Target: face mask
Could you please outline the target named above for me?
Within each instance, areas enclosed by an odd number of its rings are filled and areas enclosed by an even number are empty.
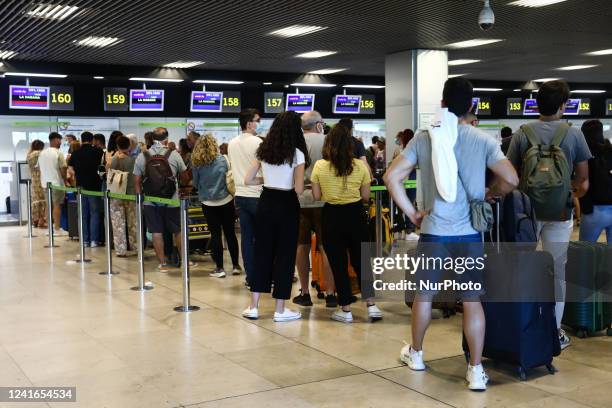
[[[258,134],[263,134],[265,131],[264,124],[261,122],[260,121],[257,125],[256,132]]]

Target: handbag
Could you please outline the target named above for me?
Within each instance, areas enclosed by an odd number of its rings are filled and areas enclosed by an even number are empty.
[[[111,193],[118,194],[126,194],[129,175],[130,173],[116,169],[111,168],[107,170],[107,188]]]
[[[236,192],[235,183],[233,177],[233,173],[231,168],[231,164],[226,156],[224,156],[228,166],[228,170],[227,170],[225,175],[226,185],[228,192],[233,196],[234,196]]]
[[[494,218],[493,209],[490,203],[484,200],[476,199],[471,199],[459,172],[458,173],[458,177],[469,201],[471,225],[477,231],[481,233],[487,232],[493,229],[495,219]]]

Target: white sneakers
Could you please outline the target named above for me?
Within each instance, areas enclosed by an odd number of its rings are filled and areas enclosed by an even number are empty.
[[[369,319],[373,322],[375,321],[382,320],[383,316],[382,311],[375,305],[369,305],[371,306],[367,306],[368,315]]]
[[[476,366],[467,365],[468,367],[466,375],[466,379],[468,383],[468,388],[473,391],[486,391],[487,385],[489,378],[486,374],[482,365],[480,364]]]
[[[293,311],[289,309],[285,308],[282,314],[275,311],[273,320],[276,322],[285,322],[297,320],[301,318],[301,313]],[[258,309],[249,307],[242,312],[242,316],[248,319],[253,320],[257,320],[259,317]]]
[[[219,268],[216,268],[214,271],[209,274],[209,276],[217,278],[224,278],[226,277],[226,273],[223,269]]]
[[[559,338],[561,349],[562,350],[563,350],[569,346],[570,346],[571,342],[570,338],[569,337],[563,329],[560,329],[559,332]]]
[[[346,312],[341,309],[339,309],[332,314],[331,319],[337,321],[344,323],[352,323],[353,319],[352,312]]]
[[[419,235],[413,232],[410,232],[412,233],[406,235],[405,238],[406,241],[418,241],[420,237],[419,236]]]
[[[423,371],[426,367],[423,361],[423,350],[417,351],[412,349],[411,345],[405,343],[405,346],[401,349],[400,354],[400,360],[407,365],[411,369],[415,371]]]

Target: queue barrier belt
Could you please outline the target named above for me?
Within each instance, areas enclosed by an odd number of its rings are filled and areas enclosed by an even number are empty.
[[[158,197],[148,196],[144,196],[143,202],[145,202],[175,206],[180,206],[180,200],[176,200]],[[136,201],[136,195],[112,193],[109,192],[109,198],[130,201]],[[58,185],[51,185],[51,189],[61,191],[77,193],[79,189],[70,187]],[[100,191],[81,190],[81,194],[87,196],[104,197],[104,193]]]
[[[417,185],[417,184],[416,180],[408,180],[404,182],[404,187],[408,189],[416,189]],[[372,186],[370,190],[371,190],[371,192],[383,191],[387,191],[387,187],[383,185],[379,185],[377,186]]]

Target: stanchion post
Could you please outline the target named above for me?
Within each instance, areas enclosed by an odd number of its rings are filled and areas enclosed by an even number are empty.
[[[143,291],[153,290],[153,287],[145,285],[144,270],[144,242],[143,219],[143,198],[142,194],[136,194],[136,214],[137,234],[138,256],[138,286],[132,287],[131,290],[144,292]]]
[[[377,190],[375,193],[375,212],[376,244],[376,255],[378,258],[382,257],[382,248],[383,244],[382,239],[382,191]]]
[[[189,257],[188,226],[188,216],[189,200],[185,198],[181,200],[180,214],[181,234],[181,255],[182,275],[183,297],[183,305],[175,307],[174,310],[178,312],[188,312],[200,310],[200,307],[190,305],[190,284]]]
[[[46,187],[47,195],[47,212],[48,234],[48,245],[45,246],[45,248],[54,248],[59,246],[54,244],[54,235],[53,237],[54,232],[53,211],[53,204],[51,182],[48,182]]]
[[[79,259],[76,259],[75,262],[80,263],[90,263],[91,259],[85,258],[85,247],[83,227],[83,196],[81,191],[81,187],[77,187],[77,198],[78,226],[79,244],[80,252]]]
[[[115,275],[120,273],[118,272],[114,272],[112,268],[112,251],[111,228],[111,218],[110,201],[109,192],[110,191],[106,190],[103,197],[104,205],[104,223],[105,227],[106,247],[107,267],[106,271],[99,272],[100,275],[106,275],[110,276]]]
[[[27,187],[26,196],[27,201],[28,221],[27,227],[28,229],[28,234],[25,238],[31,238],[35,237],[33,234],[33,220],[32,199],[32,195],[31,190],[32,182],[29,178],[27,181],[26,179],[26,189]]]
[[[395,205],[393,199],[389,193],[389,201],[390,221],[390,228],[393,230],[391,231],[395,231]]]

